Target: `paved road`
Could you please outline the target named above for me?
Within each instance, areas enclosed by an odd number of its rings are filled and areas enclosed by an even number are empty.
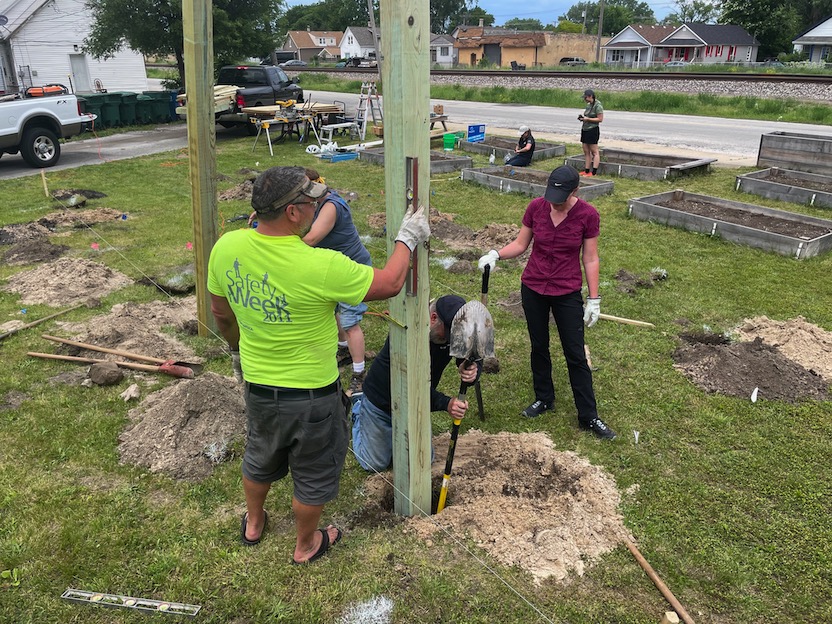
[[[762,121],[609,111],[602,126],[601,145],[650,152],[698,157],[711,156],[718,158],[717,165],[732,166],[755,165],[761,134],[778,131],[832,136],[832,128],[817,125]],[[485,123],[489,133],[509,134],[522,124],[528,125],[539,140],[577,143],[579,136],[578,109],[563,109],[535,106],[440,100],[432,100],[433,104],[443,104],[453,129],[461,129],[472,123]],[[187,145],[186,127],[182,124],[174,124],[150,130],[70,142],[63,145],[60,162],[53,170],[89,165],[180,149]],[[38,174],[39,170],[28,167],[19,155],[5,155],[0,160],[0,180]],[[356,109],[359,95],[328,92],[313,92],[308,94],[314,101],[330,103],[334,100],[345,101],[348,112]],[[241,136],[239,131],[218,128],[217,141]]]

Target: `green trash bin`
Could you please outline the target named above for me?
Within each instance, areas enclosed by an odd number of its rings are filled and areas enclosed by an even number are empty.
[[[138,123],[147,124],[154,123],[153,112],[153,98],[147,95],[142,94],[137,96],[136,103],[136,117]]]
[[[119,112],[121,125],[132,125],[136,124],[137,118],[136,110],[137,94],[130,92],[121,92],[121,101],[119,105]]]
[[[105,128],[115,127],[121,125],[120,110],[120,105],[122,97],[121,93],[108,93],[104,95],[104,101],[102,105],[101,126]]]
[[[144,91],[143,94],[152,98],[152,109],[153,123],[162,123],[170,120],[170,116],[169,105],[170,97],[167,91]]]
[[[102,109],[104,101],[104,94],[96,93],[84,94],[85,104],[85,112],[96,116],[96,119],[92,123],[93,129],[103,128]]]

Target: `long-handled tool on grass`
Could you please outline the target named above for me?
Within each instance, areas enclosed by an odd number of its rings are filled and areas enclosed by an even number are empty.
[[[140,361],[156,364],[160,366],[165,365],[190,368],[195,376],[200,374],[204,368],[202,364],[182,361],[177,361],[138,354],[116,349],[108,348],[82,342],[44,334],[42,334],[42,338],[53,341],[89,350],[112,354]]]
[[[190,379],[194,378],[194,371],[190,368],[167,363],[160,365],[153,365],[111,360],[89,358],[34,352],[28,352],[27,355],[42,358],[69,361],[92,364],[110,362],[114,363],[120,367],[135,370],[150,372],[158,372],[179,378],[183,378]]]
[[[59,312],[57,312],[37,320],[0,334],[0,340],[4,339],[21,331],[37,325],[54,318],[78,309],[84,306],[84,304],[80,304]]]
[[[452,321],[449,353],[452,357],[465,359],[464,364],[478,362],[485,357],[494,357],[494,344],[493,321],[486,307],[480,301],[470,301],[461,307]],[[443,510],[446,502],[449,483],[461,419],[454,419],[451,434],[447,458],[437,509],[437,514]],[[461,382],[458,398],[464,402],[469,384]]]
[[[486,264],[483,270],[481,293],[481,303],[487,307],[488,297],[488,290],[491,266]],[[480,382],[480,379],[477,379],[474,386],[478,409],[478,413],[480,421],[484,421],[485,419],[484,407]]]

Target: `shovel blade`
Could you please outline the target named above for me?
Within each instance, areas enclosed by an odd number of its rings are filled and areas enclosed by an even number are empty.
[[[493,320],[487,308],[479,301],[468,302],[459,309],[452,322],[449,353],[452,357],[461,358],[471,361],[477,361],[487,357],[494,357],[494,331]]]

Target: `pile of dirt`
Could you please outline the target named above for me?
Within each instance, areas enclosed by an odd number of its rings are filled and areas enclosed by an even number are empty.
[[[38,240],[44,240],[52,231],[45,225],[39,222],[34,223],[12,224],[0,228],[0,245],[14,245],[23,242]]]
[[[195,322],[197,315],[195,295],[178,300],[156,301],[140,304],[131,302],[114,305],[108,314],[97,316],[83,322],[58,322],[63,334],[68,332],[73,340],[108,348],[121,350],[159,358],[180,360],[200,363],[191,350],[175,337],[163,332],[162,328],[171,328],[177,331],[187,333],[191,324]],[[61,347],[64,353],[102,359],[125,359],[92,351],[70,347]]]
[[[655,282],[662,281],[667,279],[667,274],[665,270],[658,268],[653,268],[648,275],[638,275],[627,271],[623,269],[619,269],[614,276],[617,283],[616,290],[627,294],[634,295],[641,289],[648,289],[653,287]]]
[[[739,339],[747,341],[759,338],[766,344],[775,348],[786,357],[822,377],[829,383],[832,383],[832,333],[825,330],[809,322],[801,316],[785,321],[772,320],[765,316],[745,320],[735,332]]]
[[[61,201],[65,201],[74,196],[82,196],[86,199],[97,199],[107,197],[105,193],[87,189],[58,189],[51,192],[51,196],[56,200]]]
[[[240,386],[232,379],[208,372],[193,380],[182,380],[148,396],[139,406],[129,411],[128,416],[131,423],[120,436],[118,449],[122,463],[128,463],[147,468],[152,472],[161,472],[179,480],[200,480],[210,475],[215,464],[232,458],[230,446],[245,435],[245,409]]]
[[[549,578],[561,581],[573,572],[579,575],[598,558],[631,538],[618,509],[621,499],[613,478],[606,471],[571,452],[556,451],[550,438],[542,433],[500,433],[492,435],[473,430],[459,437],[455,453],[454,472],[446,507],[439,515],[409,519],[405,526],[426,540],[441,530],[458,536],[467,535],[506,566],[517,565],[529,572],[537,583]],[[445,460],[441,449],[448,449],[448,434],[433,439],[437,457],[432,466],[434,483],[440,483]],[[368,491],[378,492],[384,499],[392,499],[392,487],[384,474],[370,477]]]
[[[99,223],[112,221],[125,220],[126,216],[123,212],[108,208],[96,208],[98,209],[74,210],[65,210],[48,214],[41,218],[38,223],[45,226],[50,230],[54,231],[60,228],[81,228]]]
[[[754,390],[758,387],[758,399],[779,400],[792,403],[807,399],[830,400],[828,383],[820,376],[788,358],[758,337],[749,342],[719,344],[695,334],[682,334],[683,343],[673,353],[674,367],[678,369],[695,384],[707,392],[746,398],[750,398]]]
[[[132,283],[127,276],[104,265],[83,259],[60,258],[56,261],[41,265],[34,269],[16,274],[10,277],[5,287],[6,291],[20,294],[22,304],[44,304],[54,306],[68,305],[82,302],[101,297]]]
[[[218,200],[223,201],[238,200],[247,201],[251,200],[253,184],[253,180],[246,180],[241,183],[218,194]]]

